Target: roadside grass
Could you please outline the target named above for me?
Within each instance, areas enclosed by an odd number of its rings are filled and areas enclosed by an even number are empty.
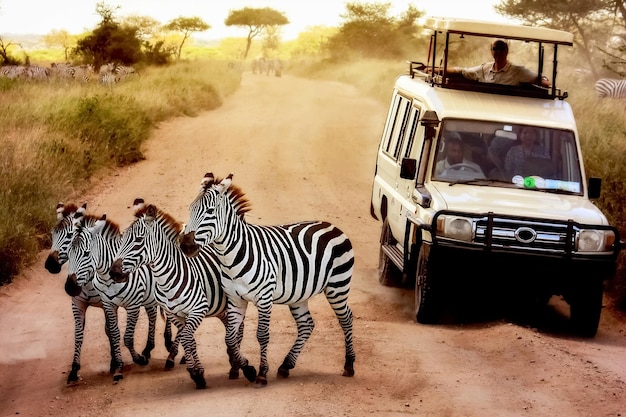
[[[111,87],[104,86],[94,81],[88,84],[58,81],[40,82],[0,79],[0,150],[0,273],[0,285],[10,282],[23,268],[33,262],[40,250],[50,244],[49,232],[54,223],[54,209],[59,200],[80,195],[92,176],[104,170],[127,165],[143,159],[142,145],[160,121],[177,116],[193,116],[202,111],[218,108],[226,97],[238,89],[241,81],[241,71],[225,61],[196,60],[159,68],[147,68]]]
[[[626,152],[626,102],[618,99],[599,99],[593,88],[594,81],[590,79],[581,79],[569,72],[567,66],[561,66],[559,70],[558,86],[570,94],[566,100],[571,106],[576,118],[587,178],[592,177],[602,178],[602,193],[600,198],[594,201],[607,217],[610,224],[617,227],[622,239],[626,239],[626,167],[622,160]],[[349,83],[356,86],[364,95],[387,103],[391,96],[391,88],[398,75],[408,72],[408,64],[404,62],[366,59],[355,61],[332,62],[327,60],[309,61],[290,68],[290,73],[309,78],[335,80]],[[618,259],[618,269],[614,280],[607,282],[607,291],[614,306],[626,312],[626,256],[623,250]],[[382,132],[371,132],[376,136]]]

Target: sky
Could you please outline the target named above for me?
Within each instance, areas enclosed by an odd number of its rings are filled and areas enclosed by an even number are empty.
[[[282,27],[283,39],[295,39],[297,35],[308,27],[317,25],[338,26],[342,21],[340,15],[344,13],[346,1],[340,0],[195,0],[105,0],[106,4],[113,7],[120,6],[115,15],[121,17],[132,15],[149,16],[164,24],[177,17],[199,17],[212,27],[205,33],[195,33],[195,38],[214,39],[246,36],[247,30],[235,27],[225,27],[224,22],[230,11],[248,7],[256,8],[269,7],[285,14],[291,23]],[[102,18],[95,12],[98,0],[0,0],[0,35],[13,34],[46,34],[54,30],[67,30],[71,35],[94,29]],[[410,1],[390,0],[368,0],[363,3],[391,3],[390,15],[397,16],[406,10],[410,4],[432,16],[463,17],[471,19],[484,20],[505,21],[503,17],[497,14],[492,7],[500,0],[414,0]]]

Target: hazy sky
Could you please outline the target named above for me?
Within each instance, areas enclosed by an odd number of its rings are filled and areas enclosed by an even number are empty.
[[[338,0],[197,0],[106,0],[105,3],[111,6],[120,6],[116,16],[139,15],[152,17],[163,24],[179,16],[198,16],[212,27],[206,33],[194,35],[205,38],[239,37],[248,33],[239,28],[227,28],[223,23],[229,11],[247,7],[259,8],[269,7],[284,13],[291,23],[282,27],[284,38],[291,39],[309,26],[319,25],[336,26],[342,21],[339,15],[344,13],[346,1]],[[74,34],[93,29],[100,22],[100,16],[95,13],[96,5],[100,0],[0,0],[0,34],[45,34],[55,29],[64,29]],[[504,20],[492,10],[498,0],[417,0],[409,1],[387,0],[368,0],[364,3],[392,3],[391,15],[397,16],[411,4],[433,16],[463,17],[484,20]]]

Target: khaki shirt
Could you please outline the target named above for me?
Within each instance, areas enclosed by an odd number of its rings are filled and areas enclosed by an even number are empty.
[[[463,68],[461,71],[466,78],[482,82],[510,85],[518,85],[521,83],[533,83],[537,81],[537,74],[530,70],[522,66],[512,65],[511,63],[507,63],[502,69],[495,71],[493,62],[489,62],[475,67]]]

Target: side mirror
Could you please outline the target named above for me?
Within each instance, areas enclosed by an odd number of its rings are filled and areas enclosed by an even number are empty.
[[[416,178],[417,170],[417,160],[409,158],[403,158],[402,160],[400,173],[400,177],[404,179],[408,179],[412,180]]]
[[[601,193],[601,180],[602,179],[598,178],[590,177],[588,183],[589,181],[588,188],[588,197],[591,199],[596,199],[600,197]]]

